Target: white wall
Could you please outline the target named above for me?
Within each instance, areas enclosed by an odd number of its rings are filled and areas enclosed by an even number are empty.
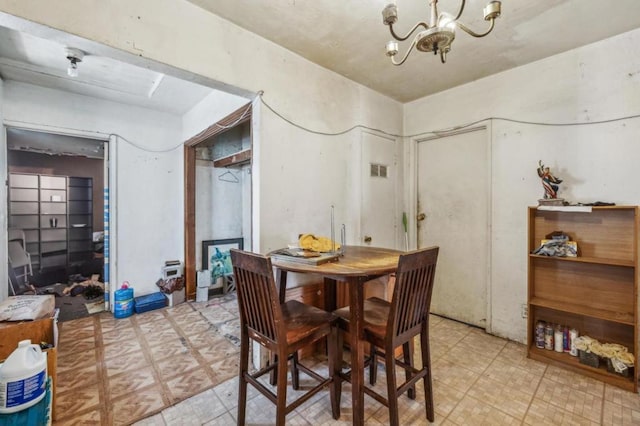
[[[264,89],[264,99],[286,117],[308,128],[328,132],[341,131],[358,123],[399,133],[402,123],[402,108],[400,104],[308,61],[266,40],[244,30],[187,2],[177,2],[173,0],[141,0],[134,2],[123,0],[78,2],[67,0],[52,3],[47,1],[19,2],[0,0],[0,9],[10,14],[104,44],[144,59],[148,59],[196,73],[221,83],[238,87],[255,93]],[[254,118],[258,130],[254,138],[254,168],[253,205],[257,215],[254,219],[254,250],[264,252],[283,245],[300,232],[328,233],[330,204],[336,205],[336,222],[348,224],[355,222],[352,211],[347,206],[352,198],[347,192],[351,185],[348,153],[351,145],[360,143],[358,131],[336,137],[319,136],[291,127],[264,107]],[[105,16],[109,16],[109,25],[104,25]],[[395,199],[397,194],[390,194],[390,199]]]
[[[619,204],[640,204],[640,187],[634,183],[640,179],[638,163],[640,156],[640,117],[604,124],[558,127],[514,123],[491,119],[491,157],[486,167],[490,169],[491,182],[491,268],[489,290],[491,308],[489,329],[495,334],[521,341],[526,340],[526,320],[521,318],[520,307],[527,299],[527,206],[536,205],[543,192],[536,170],[538,160],[543,160],[563,182],[558,196],[574,202],[610,201]],[[594,122],[640,114],[640,29],[613,38],[549,58],[406,104],[404,110],[405,134],[441,129],[491,117],[500,117],[537,122],[554,123]],[[414,167],[411,159],[407,157],[407,167]]]
[[[111,215],[116,217],[118,226],[115,241],[117,248],[117,258],[110,261],[116,262],[117,276],[111,279],[112,285],[118,286],[126,279],[134,288],[137,296],[157,291],[156,280],[161,277],[161,269],[166,259],[183,259],[183,161],[181,125],[180,117],[116,103],[11,81],[6,81],[5,86],[3,104],[5,123],[46,131],[72,133],[98,133],[107,138],[110,133],[118,135],[116,143],[117,166],[116,211]],[[180,148],[166,152],[151,152],[147,150],[165,150],[176,146]],[[5,216],[6,204],[2,204],[2,215]],[[6,150],[4,143],[0,150]]]

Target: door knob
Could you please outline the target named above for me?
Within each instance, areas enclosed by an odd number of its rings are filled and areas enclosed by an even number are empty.
[[[416,220],[419,221],[423,221],[426,217],[427,216],[423,213],[421,213],[417,215]]]
[[[364,236],[364,242],[366,243],[370,243],[372,241],[372,237],[370,236]]]

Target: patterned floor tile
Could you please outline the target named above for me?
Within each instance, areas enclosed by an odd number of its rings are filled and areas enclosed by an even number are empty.
[[[135,340],[128,340],[111,344],[104,347],[104,355],[105,359],[121,356],[125,354],[138,353],[142,356],[142,348],[139,342]]]
[[[222,415],[203,424],[203,426],[225,426],[229,425],[236,424],[236,419],[228,412],[226,412],[222,414]]]
[[[67,330],[78,330],[83,329],[94,326],[94,317],[92,316],[82,318],[60,323],[60,328]]]
[[[524,417],[534,394],[525,392],[513,387],[507,386],[483,376],[475,383],[467,393],[467,395],[476,399],[516,418],[521,421]]]
[[[181,336],[172,328],[166,328],[162,330],[157,330],[144,332],[143,336],[148,345],[152,347],[155,346],[162,346],[167,342],[179,340]]]
[[[98,383],[98,376],[97,367],[94,360],[94,363],[77,369],[71,369],[57,374],[57,379],[56,392],[61,393],[72,390],[83,388]]]
[[[181,400],[198,392],[203,391],[213,386],[214,384],[207,374],[197,367],[195,370],[188,371],[183,374],[165,382],[173,398],[173,401]]]
[[[89,411],[95,411],[100,409],[102,403],[100,399],[99,386],[98,382],[93,384],[73,390],[72,392],[62,393],[57,392],[55,398],[57,418],[60,421],[71,418]]]
[[[76,353],[68,353],[59,349],[57,360],[57,373],[60,374],[69,370],[82,369],[90,365],[96,365],[96,350],[92,348],[80,354]]]
[[[503,349],[506,344],[505,340],[488,334],[477,329],[471,329],[469,333],[462,339],[458,343],[458,345],[466,347],[470,349],[470,351],[482,353],[490,357],[494,357]]]
[[[94,350],[96,346],[95,339],[94,337],[87,337],[82,339],[78,339],[68,340],[63,343],[59,343],[58,348],[59,351],[64,354],[74,354],[85,353]]]
[[[147,361],[145,357],[140,355],[140,353],[130,353],[128,354],[124,354],[118,357],[107,359],[104,362],[106,368],[107,376],[113,376],[128,371],[135,371],[147,366]]]
[[[441,359],[446,359],[456,364],[471,370],[477,373],[482,373],[486,370],[493,360],[494,358],[483,353],[470,350],[469,348],[458,344],[450,349]]]
[[[501,411],[496,409],[482,400],[474,398],[470,396],[465,396],[446,419],[457,425],[473,425],[484,426],[507,425],[517,425],[521,424],[521,420],[515,418]]]
[[[209,329],[205,331],[197,334],[188,336],[188,340],[191,347],[196,348],[200,348],[204,347],[215,346],[219,343],[228,340],[217,331],[213,329]]]
[[[166,379],[181,375],[190,370],[192,370],[200,367],[198,362],[190,353],[186,353],[174,357],[166,358],[163,360],[156,363],[156,367],[161,377],[166,381]]]
[[[178,337],[173,340],[169,340],[160,345],[149,346],[149,350],[150,354],[154,360],[154,361],[158,362],[164,359],[177,356],[184,354],[189,353],[191,349],[190,349],[187,339],[180,337]]]
[[[112,407],[113,425],[128,425],[137,420],[141,419],[157,412],[165,406],[160,389],[156,385],[148,388],[142,389],[135,392],[135,404],[131,400],[126,394],[123,398],[113,401]]]
[[[150,311],[137,315],[136,316],[136,320],[141,327],[145,323],[157,323],[166,320],[166,310],[162,309],[160,310],[156,310]]]
[[[215,376],[219,382],[230,379],[238,374],[239,364],[239,356],[232,356],[217,361],[211,364],[211,368]]]
[[[56,402],[59,424],[137,424],[145,426],[186,425],[224,425],[236,423],[238,396],[238,372],[239,350],[236,344],[239,325],[235,295],[226,295],[208,302],[184,304],[116,320],[112,314],[103,313],[93,319],[66,323],[62,325],[58,361],[59,380],[63,379]],[[534,425],[640,425],[640,396],[566,370],[528,359],[525,345],[486,335],[482,330],[433,315],[430,326],[435,415],[435,424],[448,426],[529,424]],[[332,420],[327,391],[320,392],[287,416],[287,425],[350,425],[352,421],[351,384],[343,383],[340,421]],[[248,385],[247,424],[274,424],[275,406],[252,387]],[[401,424],[426,425],[424,388],[421,382],[417,386],[417,400],[400,397]],[[389,424],[388,409],[366,395],[365,400],[365,423],[372,426]],[[326,374],[327,364],[323,357],[304,360],[321,374]],[[381,365],[375,389],[386,395],[385,372]],[[286,400],[291,401],[301,393],[289,389]],[[301,385],[307,387],[313,382],[301,373]],[[96,362],[101,355],[103,368],[99,368]],[[163,384],[154,381],[164,375]],[[108,389],[105,396],[100,389]]]
[[[550,426],[568,425],[577,426],[594,426],[599,424],[599,422],[595,422],[577,415],[537,398],[534,398],[528,411],[527,415],[524,420],[524,424],[539,426],[539,425]]]
[[[104,345],[108,345],[110,344],[128,340],[137,340],[137,335],[133,327],[123,327],[107,331],[102,333],[102,340]]]
[[[595,422],[599,422],[601,417],[603,399],[602,396],[596,396],[590,393],[567,386],[558,386],[557,382],[546,378],[546,375],[541,382],[535,396],[538,399],[551,404],[569,413],[575,414]]]
[[[213,362],[222,359],[239,357],[239,349],[235,345],[231,344],[227,339],[222,338],[217,340],[217,342],[211,344],[211,345],[199,348],[197,351],[204,360],[208,362]]]
[[[103,416],[102,410],[98,409],[95,409],[82,414],[77,415],[70,419],[64,420],[57,420],[53,423],[57,426],[90,426],[102,424],[106,424],[107,420]]]
[[[434,402],[434,408],[437,415],[443,417],[447,417],[453,410],[459,402],[464,397],[465,393],[438,381],[434,380],[432,385],[434,394],[433,398]]]
[[[636,411],[640,411],[640,396],[637,394],[623,390],[614,386],[606,385],[604,395],[605,400],[625,407],[630,408]]]
[[[133,393],[137,394],[139,390],[155,384],[155,380],[152,368],[150,366],[133,371],[129,371],[109,378],[109,389],[111,398],[117,398],[121,396]]]
[[[565,369],[550,365],[546,370],[544,377],[545,379],[549,379],[562,384],[576,390],[586,392],[597,397],[602,398],[604,393],[604,383],[602,382]]]
[[[640,425],[640,411],[627,407],[613,403],[608,401],[604,401],[603,410],[603,425],[618,425],[623,426]]]
[[[436,380],[443,385],[457,390],[465,393],[477,380],[481,375],[478,373],[456,364],[446,359],[440,359],[432,363],[433,379]]]
[[[508,361],[505,361],[500,358],[496,358],[482,375],[492,380],[527,393],[534,394],[542,378],[542,374],[536,374],[520,368],[515,364]]]

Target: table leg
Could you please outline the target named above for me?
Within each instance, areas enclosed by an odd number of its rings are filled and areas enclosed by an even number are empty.
[[[348,284],[350,295],[350,319],[351,331],[350,335],[351,361],[352,408],[353,418],[353,425],[364,425],[364,344],[362,339],[363,331],[363,282],[356,277],[348,279]]]
[[[276,287],[278,291],[278,295],[280,304],[283,304],[285,301],[286,291],[287,271],[283,270],[279,268],[276,268],[275,279],[276,277]],[[270,384],[274,387],[277,383],[277,368],[271,371],[270,376]],[[269,364],[276,363],[277,355],[273,353],[270,353],[269,358]]]
[[[328,278],[324,278],[324,310],[328,312],[333,312],[337,307],[336,281],[336,280]]]
[[[287,271],[283,270],[279,268],[276,268],[276,286],[278,290],[280,304],[283,304],[285,302],[286,288],[287,275]]]

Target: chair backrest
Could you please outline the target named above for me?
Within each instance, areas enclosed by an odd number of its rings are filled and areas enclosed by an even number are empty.
[[[14,229],[9,229],[8,232],[8,240],[9,242],[14,241],[20,241],[21,244],[23,248],[26,248],[26,239],[24,230],[20,229]]]
[[[234,273],[240,313],[241,324],[247,327],[251,337],[268,346],[275,344],[283,332],[282,313],[276,289],[271,262],[270,258],[241,250],[231,249],[230,254]]]
[[[390,317],[388,324],[387,337],[396,340],[403,340],[416,334],[420,329],[428,323],[431,298],[434,282],[436,264],[439,251],[439,247],[433,247],[405,254],[400,256],[396,276],[396,281],[392,298]]]

